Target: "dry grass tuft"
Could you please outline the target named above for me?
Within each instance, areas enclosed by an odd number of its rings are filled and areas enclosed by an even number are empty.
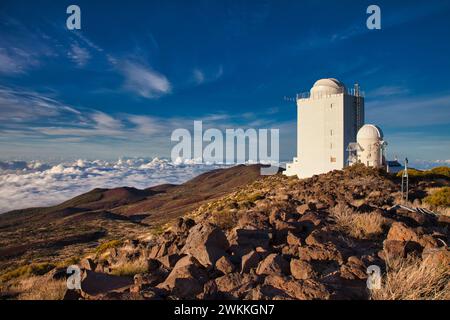
[[[330,212],[335,221],[337,229],[357,239],[371,239],[376,238],[383,234],[385,230],[385,226],[388,224],[388,220],[383,217],[382,215],[376,212],[368,213],[357,213],[351,208],[343,204],[338,204]]]
[[[447,265],[437,265],[432,263],[426,259],[423,262],[420,258],[414,257],[410,257],[406,259],[400,259],[396,261],[390,262],[387,272],[383,279],[382,288],[378,290],[372,290],[371,295],[372,299],[377,300],[450,300],[450,267]]]
[[[49,263],[32,263],[32,264],[21,266],[7,272],[6,272],[0,276],[0,283],[2,282],[6,282],[12,279],[29,276],[36,275],[43,275],[54,268],[55,267],[53,264]]]
[[[115,248],[121,246],[123,242],[122,240],[110,240],[112,241],[105,242],[101,244],[97,247],[95,252],[97,256],[98,256],[103,253],[107,250],[111,248]]]
[[[124,263],[116,265],[112,268],[111,274],[113,275],[120,276],[133,276],[140,273],[146,273],[148,269],[148,267],[147,262],[143,259],[136,259],[138,260],[128,261]]]
[[[67,288],[66,280],[56,280],[50,279],[46,277],[38,277],[34,276],[21,280],[10,289],[13,291],[19,293],[18,298],[20,300],[62,300]]]
[[[435,208],[441,207],[444,208],[449,208],[450,206],[450,187],[445,187],[428,191],[430,194],[425,198],[423,200],[424,203],[426,203]]]
[[[232,228],[236,223],[237,219],[236,213],[234,211],[225,209],[223,210],[213,212],[212,217],[212,222],[224,230],[228,230]]]

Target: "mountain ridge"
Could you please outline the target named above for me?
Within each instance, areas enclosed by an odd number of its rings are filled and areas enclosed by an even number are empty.
[[[0,214],[0,267],[4,270],[20,264],[34,261],[36,256],[40,258],[56,254],[51,251],[52,246],[62,242],[66,239],[74,239],[72,244],[69,240],[68,248],[72,245],[77,247],[95,244],[99,239],[119,238],[149,231],[151,227],[156,227],[194,208],[200,203],[216,198],[235,188],[260,178],[260,165],[241,165],[226,169],[219,169],[204,173],[185,183],[179,185],[165,184],[147,188],[142,190],[129,187],[106,189],[97,188],[51,207],[40,207],[16,210]],[[223,183],[222,187],[211,188],[211,184]],[[131,205],[144,202],[144,207],[135,207]],[[61,258],[74,254],[71,249]],[[170,207],[170,214],[163,216],[167,207]]]

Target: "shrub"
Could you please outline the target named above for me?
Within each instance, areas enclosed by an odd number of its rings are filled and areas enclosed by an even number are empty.
[[[139,259],[132,261],[128,261],[122,264],[115,266],[114,267],[111,273],[111,274],[119,276],[133,276],[140,273],[144,273],[147,272],[148,268],[147,263],[144,259]]]
[[[431,263],[426,259],[423,261],[416,257],[410,257],[406,259],[399,259],[395,261],[390,261],[387,267],[386,275],[383,277],[381,289],[376,290],[372,290],[371,295],[372,299],[377,300],[450,300],[450,269],[448,265],[438,265]]]
[[[430,172],[436,175],[444,176],[449,177],[450,177],[450,167],[444,166],[440,166],[442,167],[436,167],[430,170]]]
[[[369,213],[358,213],[348,206],[341,204],[339,204],[331,210],[331,215],[333,216],[337,229],[357,239],[371,239],[379,237],[383,233],[388,222],[381,214],[375,212]]]
[[[432,206],[437,207],[450,207],[450,187],[443,187],[429,195],[423,200],[425,202]]]
[[[15,269],[9,271],[2,275],[0,279],[3,282],[5,282],[15,278],[17,278],[25,276],[38,275],[42,275],[48,272],[53,269],[55,265],[48,263],[33,263],[33,264],[22,266]]]
[[[424,170],[424,171],[411,168],[408,169],[408,176],[414,178],[426,178],[430,179],[437,178],[450,178],[450,167],[446,167],[442,166],[444,167],[436,167],[432,169],[428,170]],[[398,178],[399,176],[400,178],[403,174],[403,170],[402,170],[397,173]]]
[[[78,264],[80,262],[80,258],[78,257],[71,257],[62,261],[57,264],[57,267],[67,267],[69,266]]]
[[[13,286],[12,286],[11,290],[19,293],[18,298],[20,300],[62,300],[67,288],[66,280],[57,280],[49,279],[46,277],[38,277],[34,276],[22,280]]]
[[[99,245],[96,249],[96,254],[99,255],[111,248],[114,248],[119,246],[123,244],[122,240],[112,240],[107,242],[106,242]]]
[[[232,228],[236,223],[236,219],[237,219],[236,215],[233,211],[229,210],[220,210],[222,211],[217,211],[213,212],[212,217],[212,222],[224,230],[228,230]]]

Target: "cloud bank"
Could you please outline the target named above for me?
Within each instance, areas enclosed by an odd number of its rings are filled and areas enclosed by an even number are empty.
[[[137,159],[119,160],[115,162],[110,162],[99,160],[92,161],[78,160],[74,162],[68,162],[51,164],[34,161],[26,162],[22,161],[0,162],[0,213],[23,208],[55,205],[78,195],[89,191],[95,188],[112,188],[126,186],[142,189],[166,183],[177,184],[182,183],[204,172],[226,166],[222,165],[195,164],[195,162],[177,161],[173,163],[163,159],[155,158],[151,160]]]

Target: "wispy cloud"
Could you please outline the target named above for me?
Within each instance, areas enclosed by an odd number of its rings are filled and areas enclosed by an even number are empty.
[[[382,86],[372,90],[368,92],[368,96],[372,97],[370,98],[389,97],[401,95],[407,94],[411,91],[407,88],[402,86],[397,85],[393,85],[391,86]]]
[[[76,30],[71,34],[73,34],[79,39],[83,42],[89,47],[94,50],[100,52],[104,52],[104,49],[96,44],[85,36],[81,31]]]
[[[142,97],[152,99],[160,97],[171,92],[171,84],[165,76],[144,65],[127,60],[127,61],[118,62],[117,65],[118,69],[125,78],[124,88],[131,92],[135,93]]]
[[[164,131],[164,127],[159,119],[153,118],[155,117],[136,115],[132,115],[128,116],[128,121],[132,123],[135,126],[134,129],[136,132],[147,135],[152,135],[160,133]]]
[[[97,111],[92,115],[92,119],[95,121],[96,125],[97,128],[102,129],[109,129],[116,130],[121,128],[122,126],[121,122],[118,120],[102,112]]]
[[[58,116],[64,114],[80,115],[79,111],[58,101],[53,98],[38,92],[23,90],[0,86],[0,120],[2,120],[3,124],[13,122],[23,122],[41,118]]]
[[[30,57],[25,56],[15,50],[11,51],[4,48],[0,48],[0,73],[5,74],[17,74],[24,73],[27,68],[38,64],[38,62]]]
[[[450,94],[445,93],[437,96],[412,97],[395,99],[385,99],[367,103],[367,119],[382,126],[407,127],[446,124],[450,122]]]
[[[49,38],[46,34],[32,29],[17,21],[8,17],[2,16],[0,20],[0,74],[12,76],[16,76],[27,72],[42,65],[42,60],[46,58],[58,56],[58,54],[48,42]],[[14,27],[15,30],[14,34],[9,34],[3,26]]]
[[[123,139],[127,131],[123,122],[119,119],[113,117],[103,112],[95,110],[85,110],[85,113],[88,113],[82,121],[76,121],[69,123],[61,122],[55,119],[52,126],[43,127],[39,126],[34,128],[35,133],[39,133],[51,137],[61,137],[59,136],[80,138],[89,137],[108,137],[112,139]]]
[[[205,80],[205,76],[203,72],[199,69],[194,69],[193,73],[193,77],[196,83],[198,84],[202,84]]]
[[[87,49],[82,47],[79,44],[76,43],[72,44],[68,53],[68,57],[74,61],[77,65],[79,67],[84,67],[88,62],[91,58],[91,55]]]
[[[199,68],[196,68],[193,70],[192,77],[195,84],[199,85],[216,81],[222,77],[224,72],[223,67],[221,64],[216,70],[210,71],[206,71]]]

